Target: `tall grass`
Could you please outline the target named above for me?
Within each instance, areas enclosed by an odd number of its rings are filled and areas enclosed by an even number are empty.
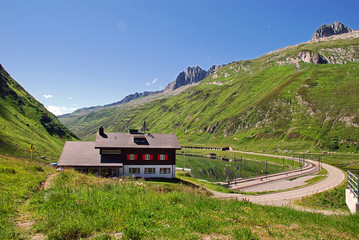
[[[296,201],[296,204],[312,208],[330,210],[343,210],[348,211],[348,206],[346,205],[345,198],[345,190],[347,186],[346,182],[337,187],[324,192],[315,194],[301,199]]]
[[[17,214],[17,209],[22,202],[33,194],[37,190],[40,185],[40,183],[44,181],[49,171],[53,171],[50,168],[42,166],[35,162],[31,162],[27,159],[23,159],[17,158],[0,156],[0,233],[1,239],[9,239],[16,238],[18,234],[15,228],[14,221]]]
[[[199,239],[215,237],[223,238],[244,239],[269,238],[296,239],[320,238],[327,239],[348,239],[358,237],[357,224],[359,219],[357,215],[340,217],[334,216],[325,216],[316,214],[299,212],[291,209],[256,205],[246,202],[213,199],[208,197],[206,192],[184,185],[173,183],[166,183],[158,184],[128,179],[120,181],[106,180],[83,175],[72,171],[66,171],[58,176],[52,187],[37,194],[30,202],[30,208],[36,216],[37,222],[35,226],[38,231],[46,233],[49,239],[73,239],[117,233],[121,234],[124,239]]]

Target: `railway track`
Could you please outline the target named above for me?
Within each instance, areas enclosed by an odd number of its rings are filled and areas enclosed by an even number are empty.
[[[241,179],[230,182],[229,188],[235,190],[242,190],[248,188],[275,181],[280,180],[286,179],[290,179],[307,175],[311,175],[316,173],[319,171],[319,167],[315,164],[311,162],[305,162],[305,164],[300,168],[293,170],[267,175],[245,179]]]

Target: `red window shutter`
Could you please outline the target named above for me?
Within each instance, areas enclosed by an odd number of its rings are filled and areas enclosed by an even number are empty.
[[[160,160],[160,154],[158,154],[157,157],[158,160]]]
[[[145,160],[145,154],[142,154],[142,160]]]
[[[135,160],[137,160],[137,154],[135,154]]]
[[[130,160],[130,154],[127,154],[127,160]]]
[[[154,155],[150,154],[150,160],[153,160],[153,156]]]
[[[168,160],[168,154],[165,154],[165,160]]]

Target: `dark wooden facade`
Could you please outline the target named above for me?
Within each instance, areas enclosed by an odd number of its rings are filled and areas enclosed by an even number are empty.
[[[122,154],[102,154],[101,150],[101,163],[122,163],[125,165],[176,165],[176,150],[170,149],[153,149],[149,148],[143,149],[139,148],[131,149],[127,148],[125,149],[117,148],[119,149],[109,149],[111,150],[120,150]],[[129,160],[128,157],[129,154],[136,154],[137,158],[134,160]],[[159,155],[163,154],[167,156],[167,160],[159,160]],[[152,156],[150,160],[144,160],[144,154],[149,154]]]

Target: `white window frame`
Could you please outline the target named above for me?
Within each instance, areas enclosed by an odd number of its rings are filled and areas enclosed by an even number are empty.
[[[151,154],[144,154],[145,156],[145,160],[151,160]]]
[[[160,154],[160,160],[166,160],[166,154]]]
[[[160,174],[171,174],[171,168],[160,168]]]
[[[156,174],[156,168],[146,168],[144,169],[145,173],[146,174]]]
[[[129,174],[140,174],[140,168],[129,168]],[[131,171],[134,170],[134,172]]]
[[[137,154],[129,154],[129,160],[135,160],[135,155]]]

